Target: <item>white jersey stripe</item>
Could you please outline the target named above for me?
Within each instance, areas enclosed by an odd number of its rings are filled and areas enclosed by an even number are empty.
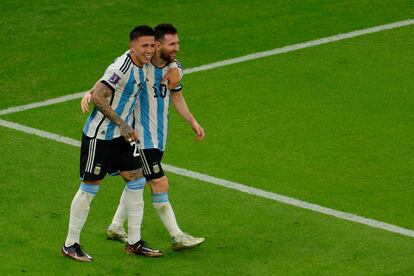
[[[149,112],[147,112],[149,109],[148,83],[147,85],[144,85],[142,93],[140,94],[140,98],[138,103],[137,104],[136,112],[139,113],[139,118],[138,122],[140,123],[141,127],[137,129],[138,133],[139,136],[142,137],[142,142],[143,148],[153,148],[153,144],[151,139],[150,136],[150,123]]]
[[[158,95],[156,99],[157,106],[156,115],[157,130],[155,131],[157,139],[158,144],[157,148],[163,150],[164,148],[164,131],[163,133],[165,120],[164,116],[166,115],[164,111],[164,105],[168,105],[167,104],[164,99],[165,99],[167,95],[167,91],[166,90],[162,84],[163,74],[163,70],[154,66],[154,77],[155,91]]]
[[[165,147],[167,143],[168,137],[169,118],[169,109],[170,105],[169,104],[165,104],[164,107],[164,125],[162,131],[164,135],[163,140],[163,150],[165,150]],[[170,93],[167,93],[168,100],[166,101],[170,102]]]

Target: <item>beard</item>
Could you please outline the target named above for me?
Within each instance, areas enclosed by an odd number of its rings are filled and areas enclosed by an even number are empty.
[[[174,60],[169,53],[161,50],[160,54],[160,58],[165,61],[169,63],[173,62]]]

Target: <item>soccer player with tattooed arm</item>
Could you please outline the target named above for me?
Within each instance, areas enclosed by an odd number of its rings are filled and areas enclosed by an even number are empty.
[[[141,93],[134,112],[136,120],[135,128],[140,138],[139,151],[142,159],[144,174],[151,187],[153,206],[170,235],[173,249],[178,250],[194,247],[202,243],[206,239],[194,237],[182,231],[178,225],[174,212],[168,198],[169,183],[161,164],[162,157],[166,147],[168,131],[170,99],[178,113],[186,120],[195,133],[197,142],[205,137],[204,130],[191,113],[183,96],[181,80],[183,73],[181,65],[175,58],[179,50],[179,40],[177,30],[170,24],[161,24],[155,27],[156,50],[151,62],[146,85]],[[107,231],[108,237],[112,239],[126,240],[128,236],[125,231],[123,226],[127,217],[122,197],[112,222]],[[91,94],[86,92],[81,102],[82,111],[88,112],[88,104]]]
[[[63,255],[78,261],[90,262],[94,259],[80,248],[80,233],[87,219],[91,201],[97,193],[101,183],[106,174],[110,174],[118,171],[126,183],[122,201],[125,211],[125,215],[128,219],[128,237],[125,251],[129,254],[137,254],[156,257],[163,255],[159,250],[151,248],[146,242],[141,239],[141,226],[143,214],[143,191],[146,181],[143,175],[142,164],[138,153],[137,142],[139,137],[134,128],[133,111],[140,93],[145,85],[146,73],[150,61],[155,51],[155,34],[153,29],[143,25],[133,29],[130,34],[130,49],[114,61],[106,70],[103,76],[94,87],[91,100],[95,106],[84,126],[81,146],[80,167],[81,185],[72,201],[70,211],[69,227],[67,237],[61,249]]]

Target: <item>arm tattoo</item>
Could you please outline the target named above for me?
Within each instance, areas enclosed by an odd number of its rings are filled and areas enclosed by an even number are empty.
[[[134,130],[131,126],[127,125],[125,121],[124,121],[119,117],[108,103],[106,97],[110,96],[113,92],[108,87],[103,84],[99,82],[93,89],[92,97],[91,99],[93,103],[102,114],[107,118],[115,123],[119,127],[120,133],[126,140],[131,138],[136,139],[136,134]]]
[[[103,84],[99,83],[93,88],[92,93],[92,102],[104,116],[112,121],[118,126],[125,122],[118,116],[108,103],[106,99],[106,97],[110,96],[113,92],[107,87]]]

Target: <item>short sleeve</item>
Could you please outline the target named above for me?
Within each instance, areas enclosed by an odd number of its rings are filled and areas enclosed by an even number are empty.
[[[171,90],[171,92],[178,92],[182,90],[182,85],[181,81],[183,76],[183,71],[181,63],[177,60],[169,64],[169,69],[178,68],[179,74],[179,82],[176,87]]]
[[[114,92],[120,85],[122,82],[123,73],[114,65],[116,64],[111,64],[107,69],[102,77],[101,76],[100,82],[101,82]]]

